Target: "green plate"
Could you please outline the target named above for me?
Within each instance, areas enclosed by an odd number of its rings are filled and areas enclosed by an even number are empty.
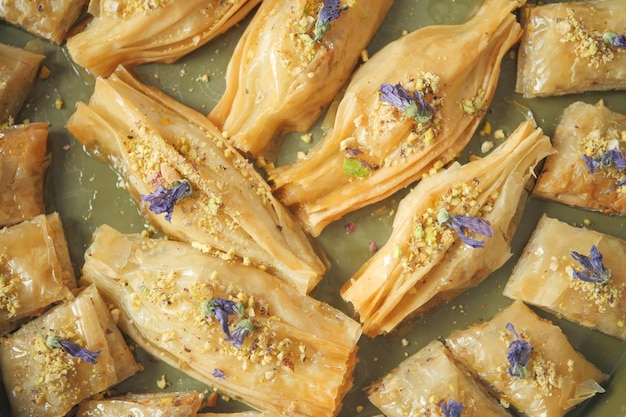
[[[42,62],[53,72],[47,80],[39,80],[17,120],[45,121],[50,123],[49,150],[53,154],[46,185],[47,212],[58,211],[62,218],[76,270],[80,270],[84,252],[96,227],[106,223],[124,232],[139,232],[146,227],[127,193],[117,186],[118,176],[105,163],[85,152],[84,148],[63,128],[77,101],[87,101],[93,89],[93,78],[70,62],[66,50],[43,41],[46,59]],[[452,331],[490,318],[510,301],[502,295],[503,286],[542,213],[576,225],[588,220],[592,229],[626,239],[626,230],[623,219],[571,208],[551,202],[530,199],[513,244],[513,258],[481,284],[431,314],[418,318],[406,334],[374,338],[362,337],[359,343],[359,362],[354,374],[354,386],[345,398],[339,417],[376,415],[380,413],[366,398],[364,389],[434,338],[444,338]],[[355,212],[329,226],[318,239],[332,263],[331,270],[311,295],[352,315],[351,308],[339,297],[339,288],[371,254],[368,248],[372,240],[381,246],[388,237],[395,207],[405,192],[400,192],[385,201]],[[143,81],[154,86],[206,115],[219,99],[224,89],[224,74],[229,57],[247,21],[174,64],[149,64],[132,70]],[[526,117],[522,105],[531,110],[536,120],[548,135],[552,134],[562,110],[571,103],[578,100],[594,103],[601,99],[613,110],[626,113],[626,92],[609,92],[527,100],[513,92],[515,77],[515,59],[509,56],[504,59],[499,87],[485,120],[509,134]],[[606,384],[607,392],[599,395],[573,410],[568,416],[604,417],[626,415],[626,362],[620,364],[626,343],[545,314],[539,313],[560,325],[574,347],[611,376]],[[405,32],[429,25],[462,23],[480,0],[397,0],[368,49],[370,55]],[[117,387],[118,392],[160,392],[156,382],[164,375],[169,384],[168,390],[198,389],[202,391],[212,389],[162,363],[156,362],[139,348],[136,355],[146,368]],[[291,162],[298,151],[306,151],[310,146],[299,139],[300,133],[285,137],[277,164]],[[22,47],[34,37],[16,28],[0,22],[0,42]],[[220,396],[214,411],[247,410],[247,406]],[[489,138],[476,135],[460,159],[465,162],[470,154],[480,154],[480,143]],[[8,415],[6,397],[0,394],[0,415]],[[316,143],[322,136],[319,125],[310,130]],[[349,234],[344,226],[351,222],[357,229]],[[65,103],[59,110],[54,106],[57,98]]]

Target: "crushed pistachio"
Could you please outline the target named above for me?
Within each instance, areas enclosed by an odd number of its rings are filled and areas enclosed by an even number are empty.
[[[485,154],[486,153],[487,153],[493,149],[495,145],[494,144],[492,141],[483,141],[481,144],[481,153]]]
[[[595,30],[587,29],[577,17],[572,9],[568,7],[567,12],[567,17],[558,19],[556,23],[557,30],[562,36],[560,41],[564,43],[571,43],[574,47],[574,52],[577,57],[586,60],[590,67],[598,68],[613,61],[619,50],[619,45],[615,45],[611,42],[607,42],[605,32]]]
[[[0,311],[6,312],[8,318],[14,318],[21,306],[16,286],[19,279],[12,271],[7,258],[6,254],[0,254]]]
[[[35,387],[30,393],[35,404],[42,406],[49,404],[55,404],[59,402],[76,402],[80,393],[80,389],[75,380],[80,359],[67,353],[64,349],[51,348],[47,343],[47,338],[40,334],[36,334],[31,341],[31,351],[30,349],[31,361],[42,371],[36,378]],[[64,339],[76,339],[76,335],[71,331],[62,331],[57,329],[55,333]]]
[[[365,178],[369,176],[374,168],[368,162],[357,157],[345,157],[343,164],[343,172],[348,175],[359,178]]]
[[[485,122],[482,129],[480,130],[479,135],[481,136],[490,135],[492,131],[492,126],[490,122],[489,121],[485,121]]]
[[[486,101],[484,97],[485,92],[480,88],[476,93],[474,97],[464,100],[466,101],[461,102],[461,106],[464,112],[469,115],[482,115],[486,110]]]
[[[409,241],[409,254],[404,258],[405,267],[408,271],[427,264],[433,260],[436,255],[446,250],[456,239],[456,230],[440,222],[442,210],[454,215],[468,215],[473,213],[477,216],[483,216],[491,211],[493,207],[493,201],[497,198],[497,194],[490,196],[481,207],[477,207],[477,198],[479,194],[479,182],[476,178],[470,181],[461,182],[451,188],[431,207],[424,212],[413,217],[413,233]]]
[[[538,388],[540,393],[544,396],[550,396],[562,389],[563,377],[557,372],[555,363],[547,360],[541,355],[533,355],[532,368],[533,380],[533,384]]]
[[[306,345],[294,342],[287,338],[279,338],[271,328],[271,323],[280,319],[271,315],[265,302],[236,289],[232,288],[228,290],[228,296],[220,298],[229,300],[227,310],[234,312],[228,315],[229,323],[233,329],[230,340],[218,337],[207,338],[206,349],[217,350],[226,355],[235,357],[241,362],[243,371],[253,364],[271,366],[277,373],[283,371],[293,371],[297,363],[303,363],[307,358]],[[214,299],[218,291],[212,283],[200,283],[189,288],[188,295],[202,304],[201,300]],[[225,333],[221,323],[216,320],[208,320],[201,310],[196,316],[195,322],[207,332],[214,336],[218,336],[218,332]]]
[[[599,128],[594,128],[584,137],[578,141],[578,150],[590,173],[593,174],[599,173],[610,179],[616,183],[616,187],[621,193],[621,185],[626,179],[626,159],[621,148],[626,141],[626,130],[621,130],[617,128],[618,124],[613,124],[603,131]]]
[[[145,14],[163,7],[169,0],[130,0],[125,2],[115,2],[107,3],[106,11],[112,15],[126,18],[127,17],[141,13]]]
[[[44,65],[43,65],[40,70],[39,73],[39,77],[41,80],[45,80],[49,78],[51,74],[51,72],[50,68]]]
[[[494,133],[494,139],[500,140],[505,138],[505,135],[503,129],[497,129]]]
[[[501,340],[509,346],[517,341],[529,344],[522,349],[525,357],[526,364],[524,373],[524,377],[519,379],[519,381],[532,386],[537,389],[539,397],[548,397],[556,394],[561,390],[563,382],[563,377],[558,373],[555,363],[546,359],[540,351],[533,349],[528,341],[529,338],[523,330],[518,333],[510,330],[506,332],[501,332]],[[568,368],[573,369],[574,363],[567,362]],[[509,373],[512,378],[516,376]]]
[[[158,388],[163,390],[170,386],[171,384],[171,382],[167,380],[166,375],[164,374],[162,374],[160,378],[157,380],[156,384]]]
[[[288,21],[288,28],[289,36],[294,45],[293,51],[280,51],[283,54],[281,62],[286,68],[290,68],[296,74],[303,71],[314,59],[321,44],[314,40],[314,32],[318,15],[322,7],[319,1],[311,0],[307,0],[301,9],[291,6]]]

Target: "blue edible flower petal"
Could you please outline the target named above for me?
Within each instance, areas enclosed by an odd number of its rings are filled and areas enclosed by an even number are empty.
[[[449,399],[447,403],[444,401],[438,404],[437,404],[443,413],[443,417],[460,417],[464,407],[462,403],[458,402],[453,399]]]
[[[191,195],[191,187],[188,181],[184,180],[174,182],[172,188],[167,188],[160,185],[153,193],[143,196],[142,195],[142,200],[150,204],[149,209],[156,214],[166,213],[165,219],[170,223],[174,207],[178,200]]]
[[[618,170],[624,170],[626,167],[626,158],[619,148],[615,148],[606,151],[599,156],[594,158],[586,155],[582,156],[590,174],[594,174],[596,171],[613,167]],[[602,194],[608,193],[626,184],[626,180],[622,180],[615,185],[602,192]]]
[[[613,32],[605,32],[603,35],[603,41],[608,44],[615,46],[622,49],[626,49],[626,36],[622,34],[618,34]]]
[[[581,156],[587,166],[589,173],[594,174],[597,170],[606,169],[612,167],[619,170],[626,168],[626,159],[619,148],[614,148],[604,152],[599,156],[595,158],[585,155]]]
[[[423,96],[420,92],[410,93],[399,83],[394,85],[387,83],[383,83],[379,89],[380,96],[381,100],[392,105],[402,112],[407,116],[412,118],[421,123],[424,123],[430,120],[435,112],[434,108],[425,101]]]
[[[594,158],[591,157],[587,155],[583,155],[582,157],[588,169],[589,173],[593,174],[594,172],[595,174],[596,170],[600,169],[600,162]]]
[[[603,284],[607,282],[611,275],[611,271],[604,266],[603,262],[603,257],[595,245],[592,245],[590,252],[590,256],[583,255],[575,251],[571,251],[571,256],[580,264],[583,269],[582,271],[574,270],[573,273],[574,278],[576,278],[586,282],[590,282],[599,284]]]
[[[440,225],[446,225],[454,229],[464,243],[473,248],[483,248],[485,244],[485,240],[479,240],[473,239],[466,235],[466,228],[476,233],[489,237],[493,237],[493,232],[490,226],[490,222],[484,219],[475,216],[455,215],[450,214],[447,210],[442,208],[437,215],[438,221]]]
[[[204,315],[208,317],[212,317],[215,316],[220,323],[223,330],[226,336],[226,340],[231,341],[231,335],[228,320],[229,316],[241,315],[243,307],[240,303],[231,300],[220,298],[214,298],[204,302],[201,307]]]
[[[220,381],[224,380],[224,379],[226,376],[225,372],[223,370],[216,368],[215,368],[212,373],[213,377],[217,378]]]
[[[255,330],[254,324],[250,318],[245,318],[236,323],[235,328],[232,334],[231,341],[232,345],[239,349],[240,349],[242,345],[244,340]]]
[[[529,342],[521,340],[512,323],[507,323],[506,328],[515,335],[515,339],[509,343],[507,354],[507,358],[509,362],[508,375],[525,378],[528,374],[528,371],[526,367],[530,359],[530,355],[532,348],[531,344]]]
[[[342,8],[339,8],[340,0],[323,0],[323,5],[318,15],[318,17],[314,31],[314,35],[313,39],[318,42],[330,28],[330,23],[334,20],[338,19],[341,13],[347,9],[348,9],[348,5]]]
[[[61,339],[59,336],[53,335],[47,338],[46,342],[48,346],[52,349],[61,347],[64,351],[72,356],[79,358],[93,365],[97,363],[97,359],[101,351],[102,350],[92,351],[82,347],[70,341]]]

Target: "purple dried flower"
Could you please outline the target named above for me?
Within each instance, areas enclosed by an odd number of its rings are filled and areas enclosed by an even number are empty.
[[[314,35],[313,39],[318,42],[330,28],[330,23],[334,20],[338,19],[341,13],[349,8],[346,6],[339,8],[340,0],[323,0],[323,5],[318,15],[318,17],[314,31]]]
[[[515,339],[509,343],[507,354],[507,358],[510,365],[508,369],[508,373],[509,375],[523,378],[529,375],[526,367],[530,359],[530,355],[532,348],[531,344],[529,342],[521,340],[512,323],[507,323],[505,328],[514,334]]]
[[[386,83],[381,85],[379,91],[381,100],[392,105],[402,112],[408,117],[410,117],[421,123],[424,123],[432,119],[432,117],[435,111],[424,99],[423,95],[419,92],[410,93],[400,84],[393,85]]]
[[[239,349],[240,349],[246,337],[248,337],[255,330],[255,326],[250,318],[246,318],[237,322],[234,327],[235,329],[232,334],[231,341],[232,345]]]
[[[153,193],[143,196],[142,197],[142,201],[150,203],[149,209],[156,214],[166,213],[165,219],[170,223],[174,207],[179,199],[187,197],[191,195],[191,186],[187,180],[180,181],[176,181],[172,184],[172,188],[167,188],[160,185]]]
[[[598,284],[605,284],[611,276],[611,271],[605,267],[602,261],[603,259],[602,255],[594,244],[592,245],[589,257],[581,254],[575,251],[571,251],[571,256],[583,267],[583,271],[573,270],[573,277],[586,282],[590,282]]]
[[[212,317],[215,316],[220,323],[223,330],[226,335],[226,340],[231,341],[231,335],[228,320],[229,316],[239,315],[239,317],[243,316],[243,306],[241,303],[226,299],[220,298],[213,298],[213,299],[203,302],[201,307],[202,309],[202,314],[208,317]]]
[[[47,346],[53,349],[58,348],[62,348],[64,351],[72,356],[79,358],[93,365],[97,364],[96,360],[102,350],[92,351],[82,347],[70,341],[62,339],[58,336],[52,335],[47,338],[46,342]]]
[[[598,170],[606,169],[612,167],[619,170],[626,168],[626,159],[619,148],[615,148],[606,151],[599,156],[594,158],[586,155],[581,156],[587,166],[589,173],[594,174]]]
[[[443,400],[441,403],[437,404],[443,413],[443,417],[460,417],[462,412],[464,408],[463,404],[452,399],[449,399],[447,403]]]
[[[216,368],[215,368],[212,373],[213,377],[217,378],[220,381],[224,380],[224,379],[226,376],[225,372],[223,370]]]
[[[624,170],[626,167],[626,158],[618,147],[605,151],[603,154],[595,158],[585,155],[582,156],[590,174],[594,174],[597,170],[601,170],[613,167],[618,170]],[[626,179],[620,181],[616,184],[603,191],[602,194],[606,194],[626,184]]]
[[[603,35],[603,41],[607,44],[623,49],[626,49],[626,36],[622,34],[618,34],[613,32],[604,32]]]
[[[478,240],[468,237],[465,233],[466,229],[485,236],[488,237],[493,237],[493,232],[490,226],[490,222],[484,219],[478,217],[461,215],[452,215],[443,207],[438,213],[437,218],[440,225],[446,225],[456,230],[459,236],[464,243],[473,248],[483,248],[485,244],[485,240]]]

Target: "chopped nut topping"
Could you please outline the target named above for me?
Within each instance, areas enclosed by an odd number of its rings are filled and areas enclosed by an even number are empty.
[[[578,146],[579,152],[586,160],[595,161],[600,161],[599,171],[594,171],[614,180],[617,185],[626,179],[626,171],[609,160],[605,161],[607,154],[614,150],[620,151],[623,156],[623,150],[626,146],[626,130],[619,130],[616,125],[611,125],[604,132],[599,128],[595,128],[587,135],[578,141]],[[617,187],[618,192],[623,192],[623,187]]]
[[[585,28],[581,21],[577,19],[573,10],[569,7],[567,10],[567,17],[564,19],[557,20],[557,29],[562,36],[561,42],[567,43],[568,42],[574,44],[574,52],[577,57],[587,60],[589,66],[598,68],[602,65],[606,65],[614,60],[617,49],[604,42],[603,37],[603,32],[592,30]]]
[[[483,206],[477,209],[477,197],[479,193],[479,181],[475,179],[468,182],[463,182],[449,189],[442,199],[423,213],[413,218],[413,234],[409,242],[409,254],[403,258],[405,268],[407,272],[431,262],[434,255],[447,249],[456,240],[456,233],[454,229],[439,223],[438,215],[441,209],[446,209],[449,213],[457,215],[466,215],[473,212],[480,216],[490,212],[493,206],[493,200],[498,196],[491,196]],[[399,252],[402,253],[402,247]]]
[[[21,306],[16,287],[16,281],[20,278],[14,274],[11,269],[6,255],[2,254],[0,257],[0,311],[3,311],[7,313],[8,318],[14,317]]]

